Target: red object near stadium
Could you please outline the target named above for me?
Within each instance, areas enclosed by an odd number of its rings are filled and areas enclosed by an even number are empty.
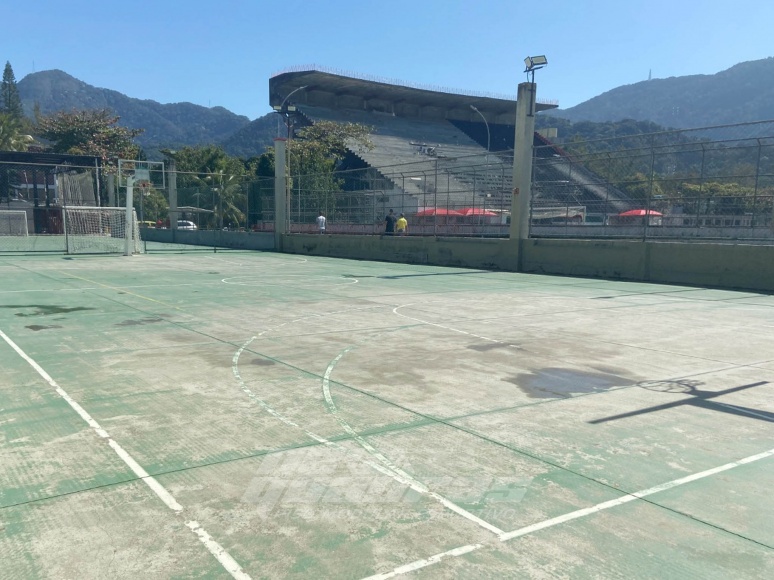
[[[497,217],[498,215],[497,213],[487,210],[483,208],[466,208],[458,210],[461,215],[468,216],[476,216],[493,217]]]
[[[458,211],[445,208],[426,208],[416,213],[416,217],[435,216],[460,216],[465,215]]]
[[[630,210],[618,214],[618,216],[623,217],[640,217],[648,215],[653,216],[663,216],[663,214],[654,210],[638,209]]]

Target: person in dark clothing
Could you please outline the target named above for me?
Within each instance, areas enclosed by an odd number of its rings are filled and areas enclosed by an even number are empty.
[[[388,214],[385,218],[385,235],[390,235],[390,236],[394,235],[395,226],[397,219],[392,209],[390,209]]]

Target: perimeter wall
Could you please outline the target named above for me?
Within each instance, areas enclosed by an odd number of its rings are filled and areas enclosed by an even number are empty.
[[[522,240],[522,265],[518,264],[517,240],[501,239],[369,236],[354,235],[287,234],[282,236],[282,252],[294,254],[480,269],[610,279],[770,292],[774,292],[774,246],[761,245],[627,240],[531,239]],[[274,234],[214,231],[180,231],[147,228],[143,230],[143,240],[254,250],[274,250]]]
[[[774,292],[774,246],[753,245],[617,240],[534,239],[522,240],[522,265],[518,264],[517,240],[491,239],[413,237],[395,237],[291,234],[282,236],[282,251],[287,253],[357,259],[523,272],[527,273],[561,275],[696,286]]]

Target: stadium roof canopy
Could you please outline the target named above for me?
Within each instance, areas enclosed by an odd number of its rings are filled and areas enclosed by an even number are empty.
[[[378,112],[409,118],[458,120],[463,121],[475,120],[478,115],[470,106],[475,106],[490,122],[511,125],[515,124],[516,101],[512,99],[488,96],[463,94],[424,88],[418,88],[376,80],[363,79],[313,69],[281,73],[271,78],[269,82],[269,99],[271,107],[278,109],[285,104],[303,104],[334,109],[353,109]],[[558,104],[542,102],[538,99],[535,110],[540,111],[556,108]]]

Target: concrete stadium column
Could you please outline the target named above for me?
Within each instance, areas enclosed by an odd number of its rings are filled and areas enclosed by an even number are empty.
[[[533,144],[535,123],[535,106],[536,84],[526,82],[518,85],[516,112],[515,139],[513,167],[513,194],[511,210],[511,221],[509,233],[511,239],[527,239],[529,232],[529,216],[531,193]]]
[[[170,228],[176,231],[177,227],[178,214],[177,207],[177,189],[176,178],[177,174],[176,167],[176,163],[174,159],[169,157],[166,164],[167,170],[167,182],[169,198],[169,212]]]
[[[288,197],[287,188],[288,178],[287,173],[286,152],[287,140],[283,138],[275,138],[274,142],[275,154],[275,194],[274,199],[275,203],[274,220],[275,242],[275,250],[282,251],[282,235],[287,233],[287,201]]]

